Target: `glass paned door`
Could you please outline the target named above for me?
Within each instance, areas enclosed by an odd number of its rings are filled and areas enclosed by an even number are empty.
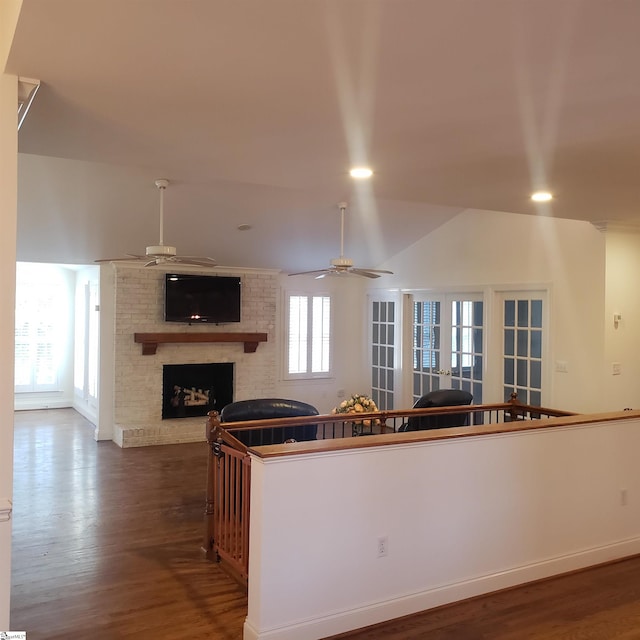
[[[523,293],[518,295],[506,295],[503,304],[503,391],[505,401],[509,400],[513,392],[517,393],[520,403],[542,406],[543,371],[544,307],[544,297],[540,295]]]
[[[472,393],[475,404],[482,404],[483,356],[483,326],[484,306],[482,300],[473,300],[462,299],[450,301],[451,321],[451,388],[464,390]]]
[[[443,388],[463,389],[470,392],[474,397],[474,403],[482,403],[482,394],[484,338],[484,305],[481,295],[456,295],[452,294],[414,301],[413,314],[413,402],[417,401],[421,396],[431,391]]]
[[[413,384],[412,393],[414,402],[429,391],[440,389],[441,369],[441,310],[442,302],[438,300],[414,301],[413,312]]]
[[[395,301],[376,300],[372,301],[372,342],[371,346],[372,398],[379,409],[393,409],[393,402],[395,386],[395,305]]]

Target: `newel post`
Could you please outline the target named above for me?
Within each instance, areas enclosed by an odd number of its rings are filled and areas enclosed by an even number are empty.
[[[522,419],[524,415],[524,411],[522,408],[523,405],[519,402],[517,395],[515,391],[511,393],[509,403],[511,406],[509,410],[510,420],[515,421]]]
[[[219,446],[217,433],[220,426],[219,415],[217,411],[209,411],[206,426],[206,437],[208,445],[207,450],[207,472],[205,505],[203,550],[207,559],[214,560],[219,560],[213,555],[214,541],[215,492],[216,490],[217,457],[215,451]]]

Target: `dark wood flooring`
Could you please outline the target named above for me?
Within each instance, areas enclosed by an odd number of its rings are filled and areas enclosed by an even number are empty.
[[[246,611],[246,596],[242,589],[217,566],[201,557],[206,459],[206,443],[201,443],[122,449],[110,442],[94,442],[92,426],[73,410],[17,412],[15,423],[15,439],[11,622],[12,630],[26,630],[28,640],[106,640],[132,638],[143,640],[240,640]]]
[[[114,640],[129,638],[144,640],[240,640],[247,606],[244,592],[218,567],[200,556],[204,498],[206,447],[204,443],[173,445],[122,450],[110,442],[94,443],[91,426],[72,409],[16,413],[11,629],[27,631],[28,640]],[[339,636],[351,640],[640,640],[640,558],[636,558],[491,595]]]

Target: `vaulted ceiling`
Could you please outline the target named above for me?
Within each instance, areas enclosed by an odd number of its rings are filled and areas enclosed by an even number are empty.
[[[158,241],[159,196],[153,180],[167,177],[171,182],[165,197],[164,240],[183,254],[212,256],[222,265],[275,268],[290,271],[325,267],[339,252],[339,201],[349,201],[345,253],[362,266],[376,266],[466,208],[598,221],[636,222],[640,216],[640,84],[637,67],[640,56],[640,3],[621,0],[125,0],[24,0],[6,71],[42,82],[19,136],[18,259],[76,264],[140,251]],[[375,172],[370,182],[354,183],[347,170],[354,164],[369,164]],[[550,205],[533,205],[528,194],[541,187],[557,195]]]

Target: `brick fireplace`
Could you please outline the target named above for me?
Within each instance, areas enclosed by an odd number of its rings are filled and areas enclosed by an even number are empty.
[[[127,265],[115,265],[114,375],[114,441],[122,447],[204,441],[206,416],[163,418],[164,365],[194,365],[206,363],[229,364],[233,370],[232,394],[234,400],[273,396],[276,382],[276,360],[275,329],[278,277],[276,272],[252,270],[215,270],[221,275],[240,275],[242,279],[242,318],[239,324],[216,326],[192,326],[164,322],[163,318],[164,270]],[[246,352],[243,342],[159,343],[155,355],[143,355],[141,345],[134,341],[134,333],[208,333],[216,332],[255,332],[268,334],[267,341],[259,344],[255,352]],[[203,273],[199,271],[184,269],[189,272]]]

